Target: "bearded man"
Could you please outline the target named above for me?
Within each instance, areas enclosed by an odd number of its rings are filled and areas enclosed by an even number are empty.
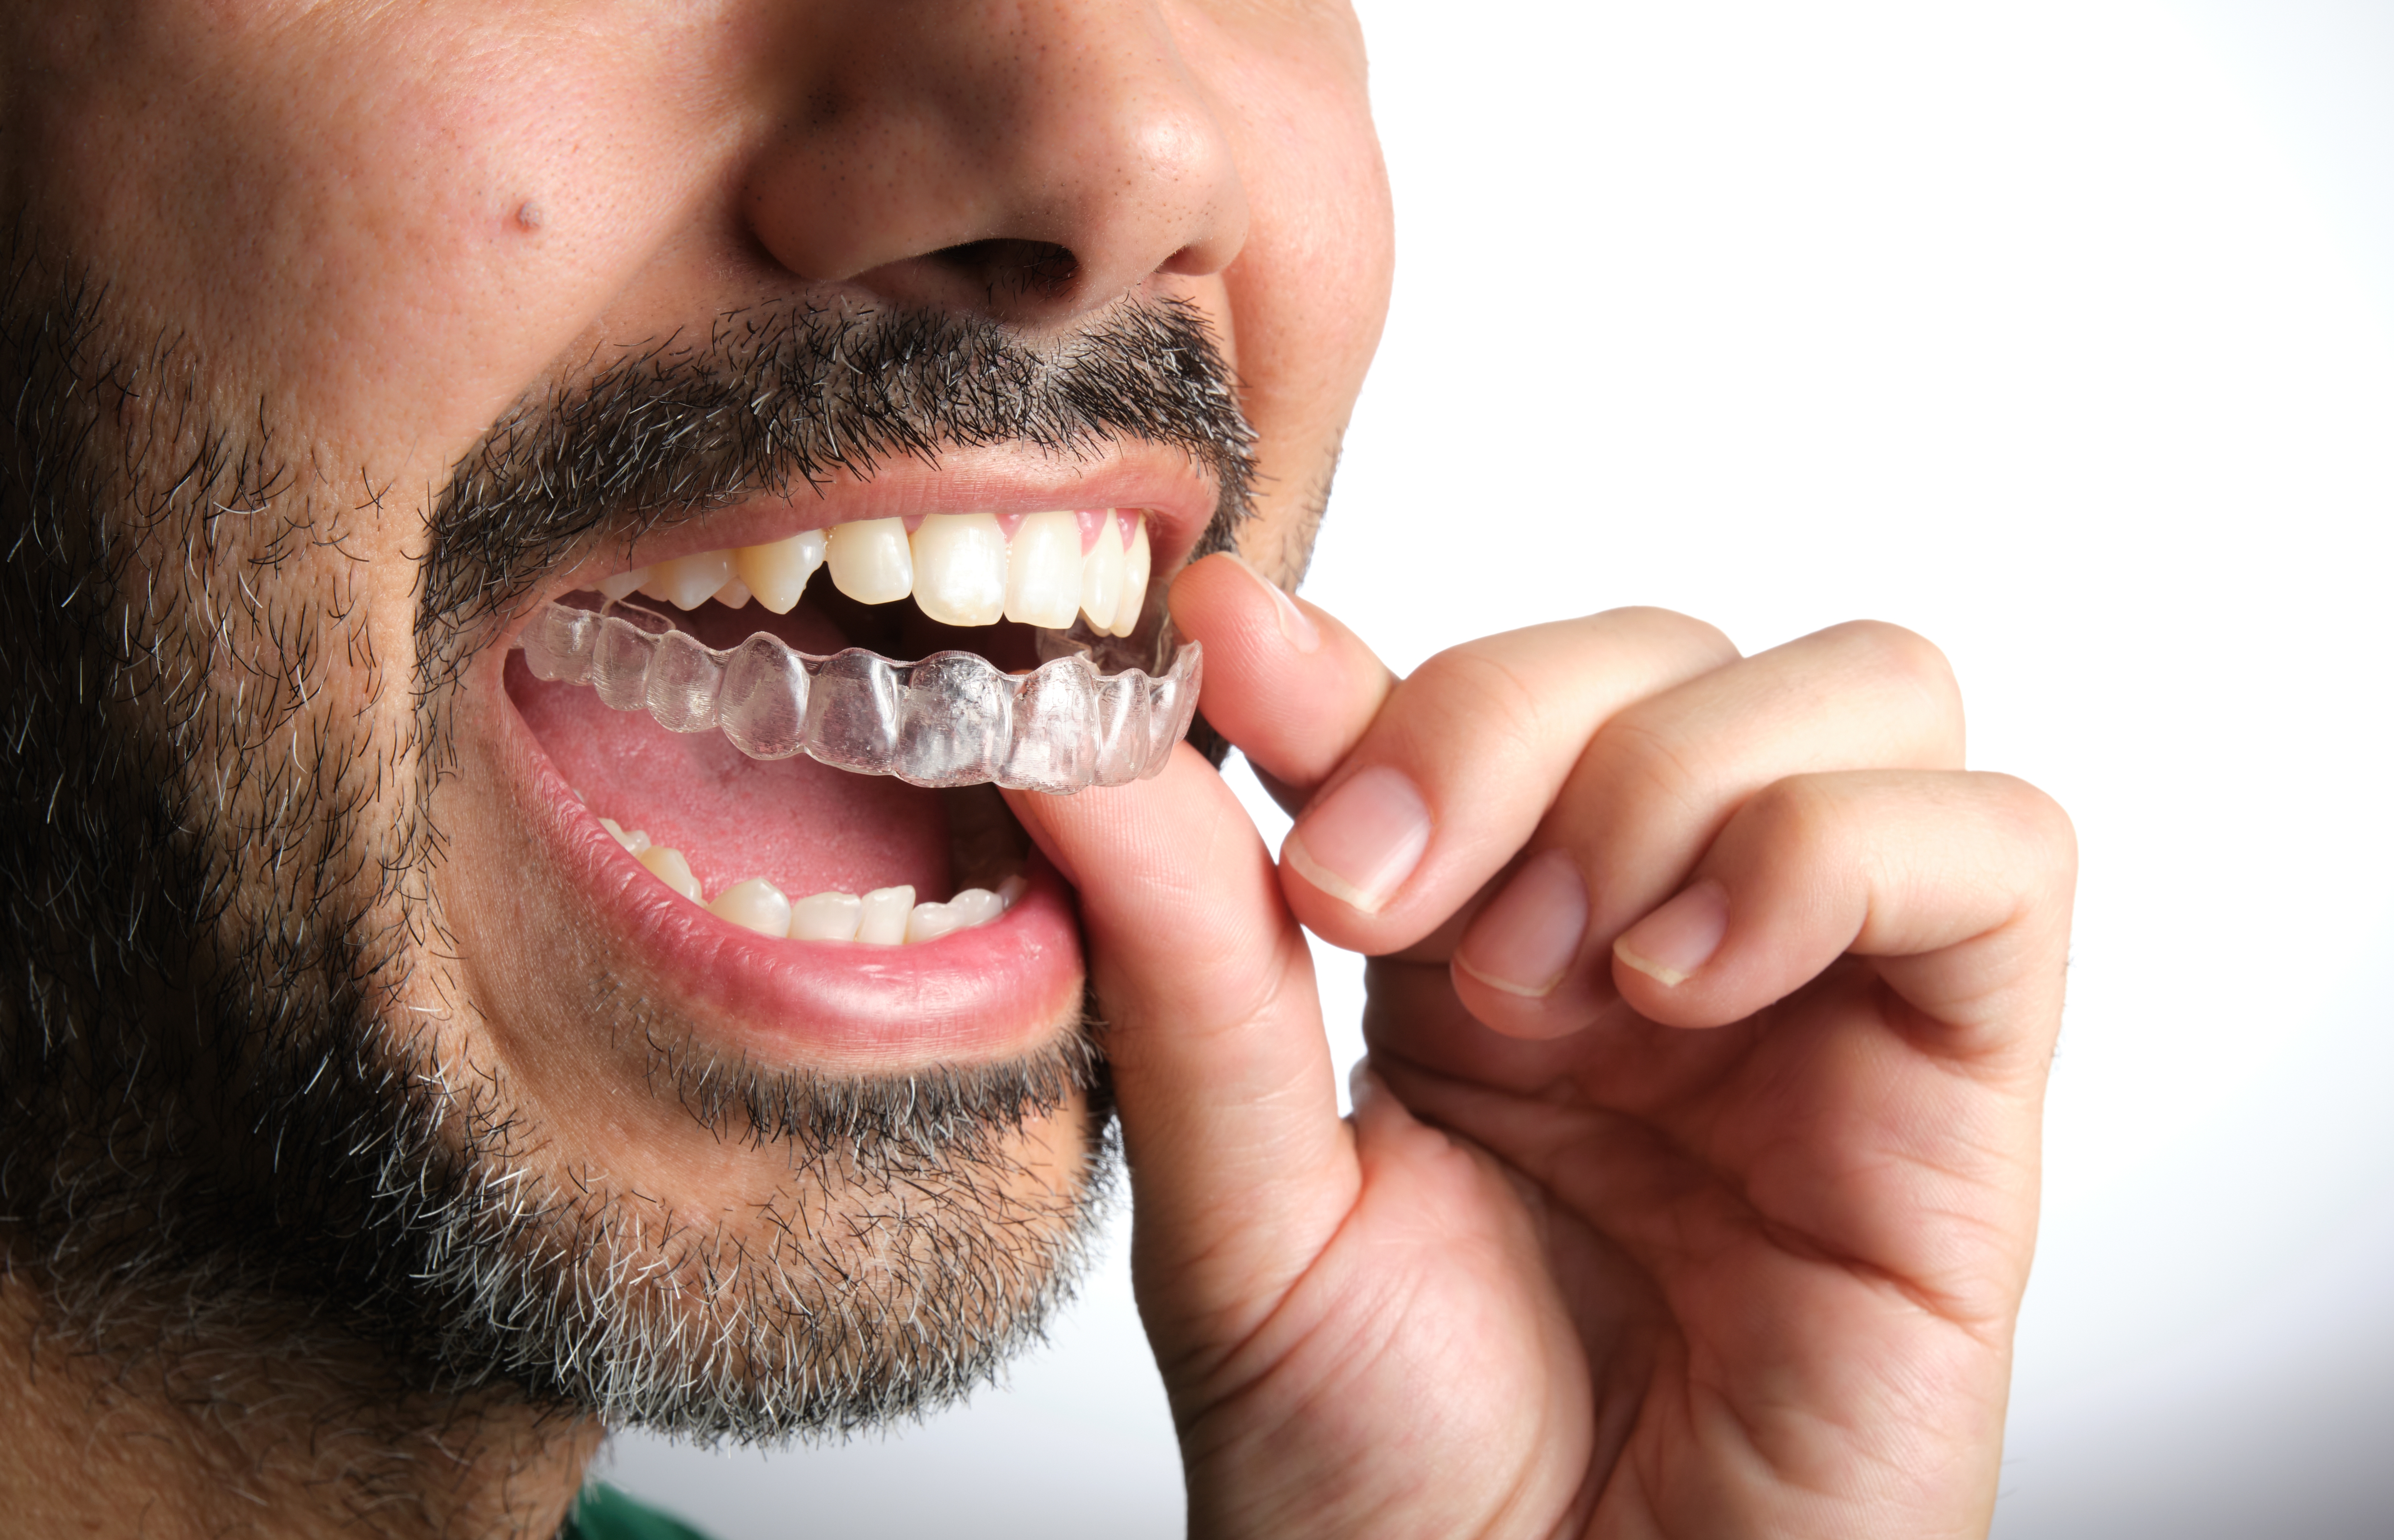
[[[1743,659],[1707,625],[1655,611],[1571,619],[1468,644],[1398,680],[1335,618],[1294,598],[1389,289],[1389,218],[1355,20],[1336,0],[835,0],[388,5],[14,5],[5,36],[7,749],[0,1155],[0,1487],[20,1534],[554,1533],[609,1427],[756,1441],[871,1427],[967,1394],[1066,1296],[1120,1150],[1135,1210],[1135,1277],[1183,1441],[1192,1532],[1210,1535],[1960,1534],[1986,1526],[2034,1218],[2040,1099],[2059,1011],[2074,857],[2067,821],[2033,789],[1964,769],[1960,704],[1940,655],[1908,632],[1858,624]],[[1375,959],[1353,1118],[1341,1120],[1300,927]],[[1214,770],[1228,744],[1298,816],[1276,861]]]

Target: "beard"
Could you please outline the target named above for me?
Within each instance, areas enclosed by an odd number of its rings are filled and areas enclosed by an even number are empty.
[[[1114,1181],[1110,1102],[1095,1024],[1062,1022],[1049,1046],[1014,1061],[896,1076],[836,1076],[720,1059],[666,1005],[621,995],[589,1032],[648,1055],[650,1095],[773,1163],[774,1189],[732,1221],[612,1189],[467,1052],[472,1018],[442,907],[441,786],[456,773],[448,724],[464,669],[556,566],[751,494],[778,494],[954,447],[1023,442],[1068,457],[1130,438],[1179,447],[1213,472],[1222,501],[1198,551],[1224,548],[1248,504],[1250,442],[1229,373],[1201,318],[1169,303],[1121,307],[1067,338],[1033,343],[978,319],[795,304],[721,318],[708,341],[629,354],[527,396],[456,468],[426,512],[393,508],[264,415],[220,419],[205,361],[173,340],[136,344],[103,296],[19,252],[0,309],[0,380],[12,401],[0,499],[14,558],[0,577],[8,753],[0,806],[0,1224],[9,1277],[34,1286],[56,1330],[114,1361],[151,1356],[190,1395],[237,1415],[242,1378],[202,1367],[270,1341],[288,1362],[337,1363],[354,1412],[494,1395],[711,1441],[848,1431],[937,1408],[984,1382],[1068,1295]],[[427,518],[412,615],[376,617],[345,541],[390,517]],[[1034,1169],[1019,1152],[1034,1125],[1059,1125],[1072,1159]]]

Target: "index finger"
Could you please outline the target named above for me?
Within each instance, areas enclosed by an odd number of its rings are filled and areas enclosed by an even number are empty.
[[[1207,723],[1243,752],[1265,786],[1294,813],[1361,738],[1399,680],[1359,638],[1318,606],[1294,599],[1237,556],[1219,552],[1188,567],[1173,584],[1168,600],[1175,628],[1205,647],[1205,677],[1201,705]]]
[[[1480,638],[1436,655],[1391,691],[1361,740],[1306,805],[1282,850],[1284,888],[1300,920],[1335,945],[1381,955],[1414,946],[1458,913],[1523,848],[1570,779],[1596,732],[1627,710],[1737,661],[1737,652],[1717,630],[1684,616],[1654,609],[1624,609]]]

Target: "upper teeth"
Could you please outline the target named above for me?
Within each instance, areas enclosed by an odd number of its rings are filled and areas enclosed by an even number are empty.
[[[1128,638],[1143,612],[1151,562],[1145,520],[1134,512],[1055,510],[1022,515],[1009,536],[994,512],[924,516],[910,536],[901,519],[867,520],[806,532],[766,545],[706,551],[617,574],[597,585],[610,599],[637,592],[688,611],[713,599],[736,610],[753,599],[776,614],[795,607],[816,569],[828,564],[834,586],[861,603],[886,603],[911,596],[930,619],[954,625],[987,625],[1004,618],[1045,628],[1069,628],[1077,612],[1086,613],[1091,630]]]

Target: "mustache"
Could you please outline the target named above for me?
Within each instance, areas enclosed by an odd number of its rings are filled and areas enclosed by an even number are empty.
[[[1211,473],[1219,490],[1216,512],[1194,554],[1227,548],[1251,507],[1255,438],[1238,405],[1236,378],[1203,313],[1182,300],[1125,300],[1070,336],[1032,340],[988,318],[945,311],[798,303],[721,315],[704,345],[670,339],[519,404],[459,464],[434,505],[415,629],[422,691],[428,694],[459,666],[460,640],[517,604],[544,573],[608,537],[628,543],[648,530],[750,494],[787,494],[802,482],[820,488],[842,473],[863,480],[901,456],[935,466],[942,450],[1026,443],[1059,457],[1087,458],[1127,440],[1181,449]]]

